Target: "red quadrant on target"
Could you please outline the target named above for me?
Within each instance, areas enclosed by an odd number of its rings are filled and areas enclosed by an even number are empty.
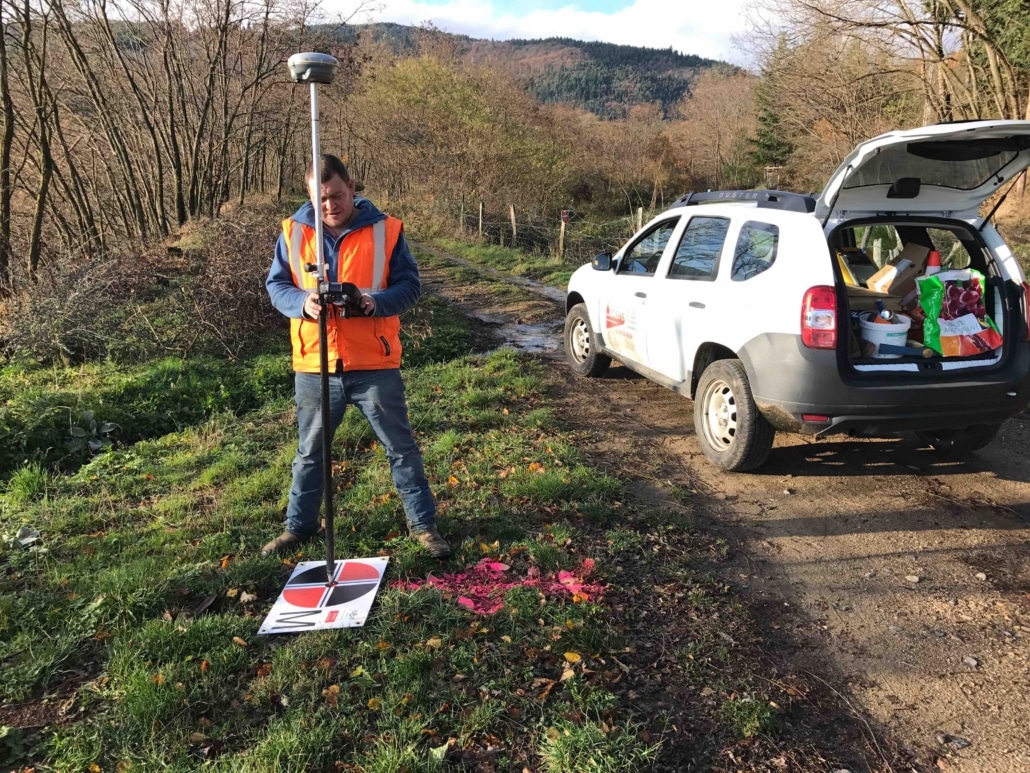
[[[337,575],[337,582],[343,582],[363,580],[378,580],[380,575],[377,569],[373,566],[356,561],[346,561]]]
[[[319,607],[322,598],[326,590],[326,586],[320,584],[320,586],[301,588],[288,588],[283,591],[282,598],[289,603],[298,607],[314,609]]]

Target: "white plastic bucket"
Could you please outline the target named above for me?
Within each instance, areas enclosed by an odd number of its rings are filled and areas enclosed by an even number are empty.
[[[885,323],[874,321],[878,313],[872,311],[860,313],[859,318],[862,339],[876,345],[876,348],[871,356],[875,358],[900,358],[901,354],[880,354],[879,349],[880,343],[905,347],[909,330],[911,326],[911,319],[904,314],[895,314],[894,321]]]

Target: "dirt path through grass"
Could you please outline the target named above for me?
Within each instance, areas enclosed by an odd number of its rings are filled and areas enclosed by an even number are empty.
[[[720,571],[729,588],[743,597],[756,615],[765,652],[779,661],[784,673],[807,676],[805,683],[833,698],[834,709],[858,728],[866,744],[868,769],[900,770],[895,742],[918,752],[914,765],[972,773],[1018,773],[1030,770],[1030,480],[1030,416],[1008,421],[995,445],[966,461],[946,461],[911,438],[892,440],[809,439],[779,435],[769,464],[757,475],[726,475],[705,461],[693,433],[690,402],[617,366],[599,381],[572,379],[560,362],[560,335],[555,335],[552,346],[544,352],[568,386],[560,407],[563,416],[592,434],[594,455],[617,477],[632,480],[639,496],[663,503],[672,491],[686,492],[700,522],[730,545],[729,560]],[[502,337],[522,322],[558,328],[564,309],[550,297],[535,294],[525,283],[498,291],[496,271],[487,283],[468,263],[427,266],[426,288],[494,327]]]

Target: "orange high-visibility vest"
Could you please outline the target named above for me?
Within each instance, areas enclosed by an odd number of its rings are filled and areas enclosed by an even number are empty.
[[[342,317],[333,308],[328,319],[327,334],[329,372],[336,372],[341,363],[344,370],[371,370],[399,368],[401,360],[400,321],[398,316],[382,317]],[[336,278],[330,277],[330,281],[354,283],[363,294],[385,289],[389,275],[389,260],[401,234],[402,224],[399,219],[388,217],[347,234],[340,242]],[[294,283],[299,288],[317,292],[317,275],[305,271],[305,265],[317,263],[315,228],[287,219],[283,223],[283,232],[289,252],[289,262]],[[292,364],[295,371],[309,373],[320,371],[318,320],[291,319],[291,336],[293,348]]]

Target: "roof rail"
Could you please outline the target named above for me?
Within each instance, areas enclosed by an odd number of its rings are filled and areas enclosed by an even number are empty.
[[[723,202],[754,202],[758,208],[768,208],[807,213],[814,213],[816,201],[814,197],[790,192],[770,190],[733,190],[729,191],[713,191],[688,193],[682,196],[673,203],[671,207],[690,206],[704,203]]]

